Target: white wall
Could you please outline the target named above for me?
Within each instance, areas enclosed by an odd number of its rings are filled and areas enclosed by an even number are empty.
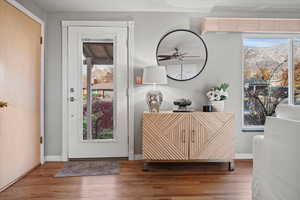
[[[38,17],[44,21],[45,23],[46,21],[47,13],[41,8],[36,5],[33,1],[29,0],[15,0],[19,3],[24,7],[31,11],[33,13]]]
[[[192,28],[197,31],[199,30],[199,24],[194,15],[182,13],[52,13],[47,15],[47,34],[48,36],[46,54],[46,102],[46,155],[60,155],[62,151],[61,147],[62,136],[61,99],[62,87],[61,64],[61,20],[131,20],[135,21],[135,55],[134,60],[135,64],[136,74],[140,73],[142,67],[150,65],[156,64],[155,52],[157,44],[164,33],[177,28]],[[193,99],[193,106],[200,109],[205,102],[206,104],[205,92],[208,88],[222,82],[229,82],[231,86],[230,91],[230,98],[226,104],[226,110],[231,111],[236,113],[236,151],[239,153],[252,153],[252,138],[255,133],[241,133],[241,90],[242,86],[241,77],[241,34],[221,34],[209,33],[203,37],[208,47],[208,62],[206,68],[201,75],[191,81],[183,82],[178,82],[169,80],[169,85],[161,88],[165,96],[165,100],[162,109],[171,109],[173,100],[177,98],[186,97]],[[135,154],[141,153],[141,113],[147,109],[144,98],[145,93],[149,88],[140,86],[135,88],[135,146]]]

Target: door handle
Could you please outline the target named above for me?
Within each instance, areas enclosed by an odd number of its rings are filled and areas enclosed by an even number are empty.
[[[192,141],[190,142],[194,143],[195,141],[195,130],[192,130]]]
[[[74,97],[70,97],[70,102],[72,102],[76,101],[76,98]]]

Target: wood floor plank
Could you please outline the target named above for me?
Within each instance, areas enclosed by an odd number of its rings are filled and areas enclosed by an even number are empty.
[[[25,200],[29,199],[44,200],[50,200],[54,199],[63,200],[81,200],[93,199],[114,200],[251,200],[252,161],[248,160],[240,160],[236,161],[236,170],[232,172],[227,171],[228,165],[223,163],[171,164],[152,164],[147,172],[143,171],[143,161],[128,161],[120,160],[121,172],[119,175],[111,175],[83,177],[76,177],[54,178],[54,175],[62,168],[64,164],[59,162],[49,163],[39,167],[24,178],[0,194],[0,200]]]

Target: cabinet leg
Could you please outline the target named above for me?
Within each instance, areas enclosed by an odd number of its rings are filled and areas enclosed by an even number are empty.
[[[234,171],[235,169],[234,159],[233,161],[232,159],[229,163],[228,168],[229,171]]]
[[[148,163],[144,162],[143,165],[143,171],[147,172],[148,170],[149,172]]]

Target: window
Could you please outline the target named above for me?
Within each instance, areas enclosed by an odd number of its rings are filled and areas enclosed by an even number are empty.
[[[300,39],[286,36],[284,37],[273,37],[260,36],[256,37],[244,37],[243,40],[243,92],[243,130],[263,130],[266,117],[274,115],[277,105],[281,103],[289,103],[300,104]]]

